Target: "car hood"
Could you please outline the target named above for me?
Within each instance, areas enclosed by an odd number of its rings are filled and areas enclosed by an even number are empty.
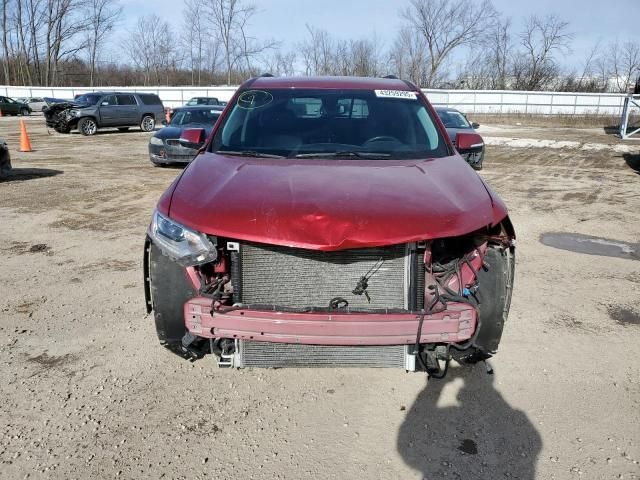
[[[176,139],[181,137],[183,130],[191,128],[204,128],[207,137],[211,131],[212,127],[211,125],[193,124],[188,124],[180,126],[173,126],[169,125],[162,128],[155,132],[154,136],[161,139]]]
[[[495,223],[494,203],[484,184],[475,172],[458,156],[427,160],[347,160],[269,159],[226,156],[205,153],[198,156],[175,185],[169,209],[170,218],[201,232],[234,239],[320,250],[334,250],[370,246],[390,245],[434,238],[461,235]],[[498,220],[506,215],[506,209]]]

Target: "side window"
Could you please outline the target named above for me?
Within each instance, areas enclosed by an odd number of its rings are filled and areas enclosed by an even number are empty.
[[[288,109],[292,110],[298,118],[320,118],[322,114],[322,101],[318,98],[293,98],[288,101]]]
[[[367,118],[369,114],[368,104],[367,104],[366,100],[355,98],[357,99],[342,99],[338,100],[338,116],[346,118],[360,119]]]
[[[439,138],[437,130],[434,123],[430,118],[425,107],[424,106],[420,106],[417,112],[418,119],[423,130],[426,134],[428,138],[429,145],[428,146],[429,149],[434,150],[439,147]]]
[[[123,106],[130,105],[135,105],[137,104],[135,99],[133,95],[117,95],[117,99],[118,105],[125,105]]]
[[[162,105],[162,103],[160,99],[157,95],[151,94],[146,94],[144,95],[139,95],[139,99],[141,100],[143,104],[148,105]]]
[[[116,104],[116,99],[115,95],[108,95],[110,96],[103,97],[99,104],[102,106],[115,106]]]

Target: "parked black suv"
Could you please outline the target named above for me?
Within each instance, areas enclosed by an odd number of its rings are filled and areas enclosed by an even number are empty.
[[[83,135],[94,135],[100,127],[114,127],[121,131],[125,131],[132,126],[139,126],[141,130],[149,132],[154,130],[157,121],[164,119],[164,108],[162,102],[158,96],[154,94],[125,92],[93,92],[78,96],[73,102],[54,104],[44,111],[47,125],[60,133],[68,133],[76,127]]]

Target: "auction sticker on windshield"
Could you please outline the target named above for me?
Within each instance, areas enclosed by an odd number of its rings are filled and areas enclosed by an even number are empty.
[[[390,98],[407,99],[414,100],[417,98],[415,92],[408,91],[394,90],[375,90],[376,96],[382,98]]]

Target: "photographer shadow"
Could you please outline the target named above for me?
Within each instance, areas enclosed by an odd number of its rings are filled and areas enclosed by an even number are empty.
[[[406,464],[421,472],[424,479],[457,478],[468,480],[515,478],[522,480],[532,480],[536,478],[536,462],[542,446],[540,434],[524,413],[511,407],[494,387],[495,376],[486,374],[482,365],[455,368],[451,366],[446,380],[430,380],[427,387],[420,393],[407,415],[400,429],[397,444],[398,450]]]

